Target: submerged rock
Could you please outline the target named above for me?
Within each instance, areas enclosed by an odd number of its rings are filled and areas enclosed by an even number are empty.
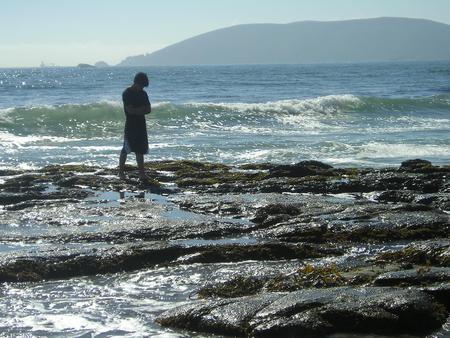
[[[270,293],[247,297],[215,301],[200,301],[165,312],[157,320],[161,325],[217,334],[230,334],[242,336],[269,337],[283,337],[314,336],[345,333],[402,334],[415,333],[428,333],[438,328],[445,322],[447,315],[446,308],[434,298],[426,293],[416,289],[382,288],[371,287],[361,288],[346,288],[309,289],[288,293]]]

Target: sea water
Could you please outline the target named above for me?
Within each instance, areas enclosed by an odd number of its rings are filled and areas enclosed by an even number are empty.
[[[122,91],[132,83],[133,75],[139,71],[147,72],[150,78],[150,85],[147,89],[153,109],[147,120],[150,148],[147,160],[183,159],[232,163],[268,162],[289,163],[312,159],[339,166],[395,166],[405,159],[422,158],[437,164],[449,163],[450,156],[450,62],[411,62],[405,63],[325,64],[319,65],[261,65],[121,68],[117,67],[91,69],[65,68],[0,69],[0,168],[37,168],[48,164],[81,163],[104,166],[116,166],[123,139],[124,114],[121,99]]]
[[[135,72],[146,71],[150,78],[149,94],[154,109],[147,119],[150,147],[146,160],[185,159],[231,163],[265,162],[290,163],[312,158],[337,166],[395,166],[405,159],[421,157],[437,164],[448,164],[450,159],[450,62],[321,65],[223,66],[116,68],[83,69],[70,68],[0,69],[0,168],[38,168],[48,164],[80,163],[116,167],[122,143],[124,120],[121,93],[131,83]],[[290,273],[299,269],[296,261],[257,262],[247,261],[237,263],[195,264],[150,268],[137,271],[27,283],[0,283],[0,337],[198,337],[199,333],[173,330],[156,325],[155,319],[161,312],[189,302],[199,288],[209,281],[227,277],[237,270],[258,271],[273,263],[281,273]],[[126,193],[127,202],[116,192],[98,192],[94,197],[64,206],[35,207],[16,212],[0,209],[0,259],[6,261],[24,253],[85,251],[115,246],[114,242],[62,243],[43,240],[46,234],[54,236],[95,231],[136,223],[168,219],[172,222],[195,221],[207,216],[180,209],[164,197],[147,194],[142,202],[135,201]],[[373,257],[379,248],[362,246],[354,248],[348,255]],[[182,245],[213,245],[214,241],[190,239],[173,242]],[[254,237],[219,239],[216,243],[253,243]],[[134,218],[135,213],[126,214],[121,207],[130,212],[133,207],[144,210],[147,218]],[[33,235],[38,240],[19,240]]]

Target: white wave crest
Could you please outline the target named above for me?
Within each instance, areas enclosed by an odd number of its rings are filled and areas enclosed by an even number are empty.
[[[53,136],[43,135],[44,136],[34,135],[22,136],[13,134],[5,131],[0,131],[0,142],[3,147],[7,146],[12,147],[20,148],[26,145],[41,142],[45,144],[52,143],[58,143],[80,141],[84,139],[79,138],[70,138]]]
[[[355,107],[363,102],[356,96],[349,94],[344,94],[342,95],[332,95],[300,100],[296,99],[274,101],[270,101],[265,103],[203,103],[193,102],[186,104],[189,106],[201,109],[206,107],[215,108],[218,110],[229,110],[244,113],[264,113],[268,112],[286,114],[312,113],[327,114],[333,114],[341,111],[343,108],[351,106]]]
[[[427,145],[422,145],[407,143],[399,144],[395,144],[376,142],[370,142],[359,147],[360,148],[356,157],[373,159],[380,158],[425,158],[432,157],[445,158],[450,158],[450,148],[446,146],[429,144]]]

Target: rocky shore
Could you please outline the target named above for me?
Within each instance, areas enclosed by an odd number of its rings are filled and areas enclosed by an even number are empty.
[[[325,336],[336,334],[422,336],[432,333],[448,335],[450,300],[450,166],[435,166],[427,160],[404,161],[399,168],[334,168],[318,161],[306,161],[291,165],[263,163],[237,166],[189,161],[164,161],[146,163],[150,180],[144,184],[138,182],[135,167],[127,167],[128,178],[123,181],[118,179],[116,170],[82,165],[49,166],[33,171],[0,170],[0,283],[38,283],[46,281],[159,268],[197,265],[211,267],[211,276],[192,290],[192,297],[180,306],[160,313],[155,320],[160,325],[183,331],[235,336],[276,337]]]

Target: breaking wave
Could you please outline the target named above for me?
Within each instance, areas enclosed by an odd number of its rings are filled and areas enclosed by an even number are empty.
[[[424,98],[395,98],[359,97],[347,94],[304,99],[283,100],[261,103],[229,103],[191,102],[180,104],[168,102],[155,103],[149,120],[162,127],[188,128],[192,127],[219,128],[238,125],[243,126],[250,125],[270,128],[277,124],[294,124],[306,128],[323,128],[325,124],[335,120],[335,125],[352,118],[369,118],[380,117],[392,119],[426,115],[432,113],[433,120],[441,118],[445,122],[449,121],[448,112],[450,108],[450,95],[441,95]],[[105,137],[117,135],[123,128],[124,113],[120,102],[103,101],[89,104],[71,104],[30,107],[19,107],[0,110],[0,129],[17,135],[48,135],[70,137]]]

